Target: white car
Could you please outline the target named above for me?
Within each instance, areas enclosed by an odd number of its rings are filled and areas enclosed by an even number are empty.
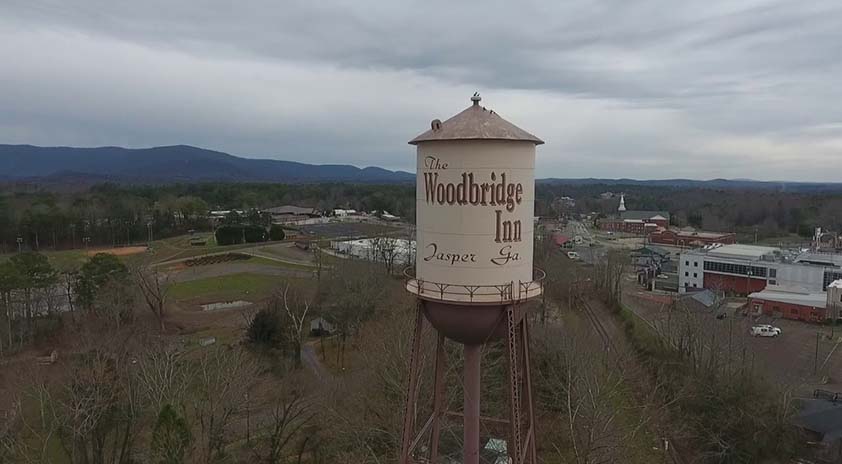
[[[757,326],[753,326],[750,331],[750,334],[755,337],[778,337],[781,333],[780,329],[769,325],[759,325]]]
[[[754,327],[763,327],[773,331],[777,332],[778,336],[782,334],[782,329],[778,327],[773,326],[769,324],[759,324]]]
[[[573,251],[569,251],[568,253],[567,251],[567,257],[572,260],[579,260],[580,258],[579,254],[577,252]]]

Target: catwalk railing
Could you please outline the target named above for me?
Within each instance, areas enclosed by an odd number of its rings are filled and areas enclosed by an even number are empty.
[[[534,267],[532,280],[527,282],[519,281],[511,281],[506,283],[487,285],[473,285],[437,282],[416,278],[414,268],[407,268],[403,271],[406,278],[406,290],[426,300],[475,304],[503,303],[504,304],[521,302],[539,296],[543,293],[543,287],[546,276],[545,271]]]

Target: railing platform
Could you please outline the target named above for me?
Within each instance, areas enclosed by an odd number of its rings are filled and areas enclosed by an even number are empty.
[[[530,282],[514,281],[499,284],[485,285],[472,285],[436,282],[415,278],[415,269],[410,267],[404,270],[406,290],[424,300],[439,302],[472,305],[507,304],[520,303],[542,295],[546,273],[538,268],[533,268],[533,278]]]

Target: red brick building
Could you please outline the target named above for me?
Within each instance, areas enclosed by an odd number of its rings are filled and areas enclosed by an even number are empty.
[[[713,289],[743,295],[747,295],[753,292],[759,292],[765,289],[767,285],[767,281],[765,277],[757,276],[737,276],[705,272],[702,275],[703,283],[700,288]]]
[[[736,233],[695,232],[689,232],[663,229],[659,229],[649,234],[648,236],[650,243],[686,247],[696,247],[718,243],[721,244],[736,244]]]
[[[769,289],[749,294],[749,310],[756,314],[761,313],[775,317],[814,322],[823,322],[828,316],[827,302],[825,293],[811,293],[801,290]]]
[[[599,228],[602,230],[640,235],[647,235],[659,228],[668,228],[670,215],[666,212],[660,211],[621,211],[618,218],[605,219],[599,222]]]

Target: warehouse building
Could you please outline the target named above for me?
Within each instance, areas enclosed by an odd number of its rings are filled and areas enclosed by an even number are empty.
[[[654,244],[669,245],[681,247],[702,247],[706,245],[721,244],[736,244],[736,233],[730,233],[707,232],[697,231],[687,231],[663,229],[658,229],[648,235],[649,242]]]
[[[755,314],[763,314],[774,317],[815,322],[822,322],[828,318],[827,295],[823,292],[811,292],[797,288],[776,287],[768,287],[762,291],[749,294],[749,308]]]
[[[787,251],[772,247],[734,244],[730,245],[714,245],[681,253],[679,260],[679,292],[683,293],[694,288],[704,288],[724,291],[728,293],[746,295],[764,290],[769,286],[800,289],[809,293],[824,293],[831,282],[842,279],[842,255],[810,252]]]

